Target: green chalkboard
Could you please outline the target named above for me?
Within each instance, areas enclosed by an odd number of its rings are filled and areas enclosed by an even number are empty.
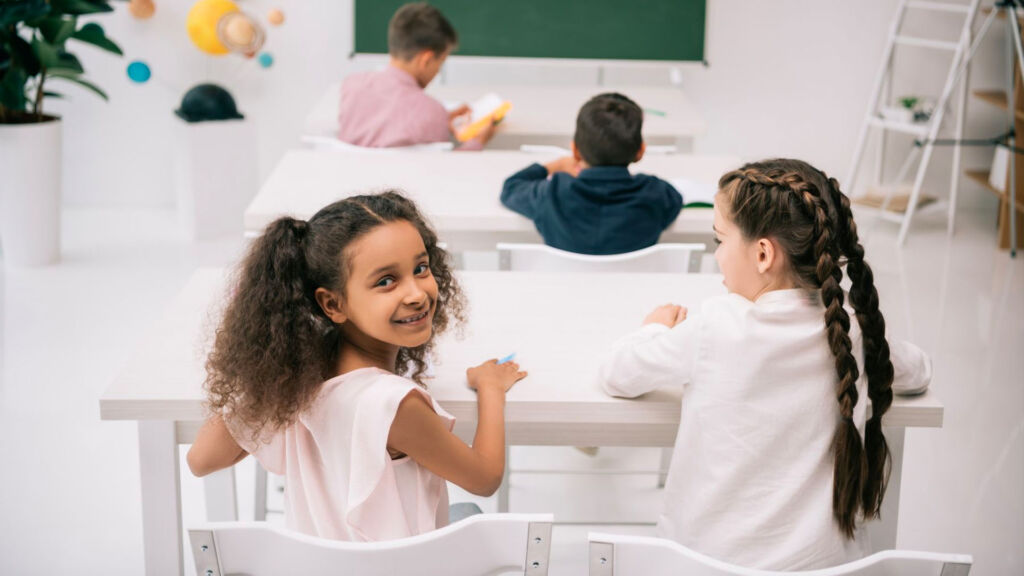
[[[456,28],[459,38],[458,55],[470,56],[670,61],[703,61],[706,0],[515,0],[509,1],[481,0],[435,0],[430,3],[440,9]],[[406,2],[400,0],[354,0],[355,24],[355,53],[387,54],[387,25],[395,10]]]

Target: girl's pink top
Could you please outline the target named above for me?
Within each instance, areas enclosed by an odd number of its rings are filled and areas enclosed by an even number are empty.
[[[421,394],[451,431],[455,419],[446,412],[416,382],[376,368],[363,368],[346,373],[324,382],[314,402],[295,421],[256,444],[241,426],[225,418],[235,439],[271,473],[286,476],[285,517],[288,528],[313,536],[346,541],[375,541],[402,538],[433,530],[448,524],[448,503],[446,482],[407,456],[392,461],[387,449],[388,435],[399,404],[410,394]]]

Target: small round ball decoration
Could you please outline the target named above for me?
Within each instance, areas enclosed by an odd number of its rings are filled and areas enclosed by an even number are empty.
[[[151,77],[151,69],[145,62],[138,60],[129,63],[126,71],[129,78],[133,82],[141,84],[147,82]]]

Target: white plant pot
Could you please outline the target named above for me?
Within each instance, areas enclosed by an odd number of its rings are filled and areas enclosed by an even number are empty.
[[[56,263],[60,256],[60,204],[62,180],[62,122],[57,119],[41,123],[8,125],[0,123],[0,251],[6,267],[33,267]]]

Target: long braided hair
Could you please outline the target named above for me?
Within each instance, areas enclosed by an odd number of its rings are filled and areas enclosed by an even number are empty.
[[[434,342],[451,324],[464,322],[465,298],[454,276],[449,255],[438,243],[436,234],[413,202],[395,191],[349,197],[322,208],[308,222],[285,216],[271,223],[253,245],[238,269],[229,301],[206,363],[208,406],[212,412],[229,413],[255,441],[289,423],[313,401],[322,383],[333,375],[340,347],[344,344],[340,328],[329,319],[315,299],[315,291],[319,286],[343,292],[349,271],[348,245],[377,227],[388,222],[407,221],[417,228],[427,250],[430,270],[439,287],[430,340],[417,348],[400,348],[394,370],[421,384]]]
[[[890,453],[882,431],[882,417],[892,403],[893,369],[872,271],[864,258],[848,198],[841,192],[837,181],[801,160],[774,159],[749,164],[723,175],[719,183],[722,206],[747,240],[770,238],[776,241],[787,258],[796,282],[803,286],[820,289],[827,337],[835,362],[840,420],[833,439],[834,467],[833,514],[845,536],[853,538],[859,512],[866,519],[877,518],[888,480]],[[871,416],[866,424],[863,444],[853,419],[853,410],[858,401],[857,383],[860,374],[849,337],[850,319],[844,307],[844,293],[840,286],[844,265],[852,283],[849,297],[863,336],[864,366],[872,408]]]

